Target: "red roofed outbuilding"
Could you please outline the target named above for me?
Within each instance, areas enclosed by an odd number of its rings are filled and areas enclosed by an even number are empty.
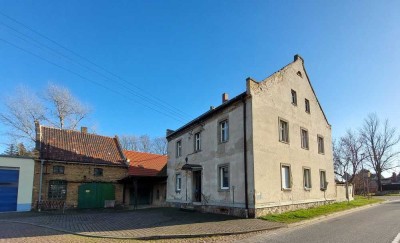
[[[117,137],[108,137],[95,134],[91,134],[84,128],[80,131],[62,129],[43,126],[36,122],[36,149],[38,152],[38,157],[35,162],[35,167],[33,197],[33,207],[43,209],[49,209],[64,207],[72,208],[76,207],[83,208],[99,208],[107,206],[113,206],[124,203],[123,193],[124,189],[123,184],[119,181],[128,175],[128,167],[127,160],[122,150]]]
[[[161,206],[165,204],[166,192],[166,183],[167,175],[166,171],[167,159],[166,155],[148,153],[124,150],[123,152],[129,163],[128,176],[123,181],[126,187],[125,194],[129,194],[129,204],[135,207],[145,205],[152,205]]]

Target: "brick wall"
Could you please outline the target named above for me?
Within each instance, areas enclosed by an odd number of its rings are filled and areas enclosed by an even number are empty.
[[[48,200],[49,182],[51,180],[63,180],[67,181],[67,190],[66,203],[67,207],[77,207],[78,203],[78,189],[81,184],[93,182],[106,182],[113,183],[115,187],[115,193],[116,205],[122,204],[123,200],[123,184],[120,184],[116,181],[127,176],[128,171],[127,167],[107,166],[101,165],[102,166],[93,165],[69,163],[49,162],[45,162],[43,170],[42,200]],[[34,181],[33,190],[32,207],[35,207],[38,200],[40,176],[40,161],[35,161]],[[53,166],[64,166],[64,174],[53,174]],[[94,168],[103,168],[103,176],[94,176]]]

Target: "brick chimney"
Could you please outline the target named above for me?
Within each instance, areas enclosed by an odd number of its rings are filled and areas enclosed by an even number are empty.
[[[166,129],[166,136],[168,136],[174,132],[174,130],[168,129]]]
[[[81,133],[85,133],[85,135],[88,131],[88,128],[86,127],[81,127]]]
[[[298,54],[297,53],[294,57],[294,61],[301,60],[302,62],[303,63],[304,63],[304,59]]]
[[[35,125],[35,136],[36,134],[35,138],[36,142],[35,140],[35,149],[39,151],[40,151],[41,139],[41,128],[40,124],[38,120],[36,120],[34,121]]]
[[[228,94],[227,93],[223,93],[222,96],[222,103],[224,103],[229,100]]]

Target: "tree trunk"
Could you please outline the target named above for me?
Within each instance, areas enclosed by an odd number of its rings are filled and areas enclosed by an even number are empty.
[[[377,174],[377,179],[378,191],[382,192],[381,176],[381,173],[380,170]]]

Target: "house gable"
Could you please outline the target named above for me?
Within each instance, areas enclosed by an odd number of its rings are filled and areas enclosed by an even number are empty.
[[[290,100],[290,90],[284,90],[285,87],[286,86],[279,83],[286,82],[290,84],[285,85],[293,88],[297,93],[298,97],[297,106],[300,108],[304,108],[304,101],[305,97],[298,92],[300,86],[305,92],[304,88],[308,89],[312,92],[313,96],[312,97],[308,96],[308,100],[312,101],[313,105],[311,107],[312,111],[310,113],[318,112],[324,119],[329,127],[331,127],[327,118],[318,99],[305,68],[304,61],[299,55],[294,55],[294,61],[290,63],[268,77],[259,82],[254,79],[249,77],[246,81],[247,81],[247,93],[252,95],[261,93],[262,92],[268,92],[274,88],[278,88],[281,95],[289,100]],[[306,92],[310,92],[307,89]],[[282,104],[286,104],[283,101]]]
[[[99,164],[117,166],[127,166],[125,162],[126,160],[121,148],[117,137],[113,138],[104,136],[71,130],[65,130],[37,125],[37,135],[36,148],[39,152],[40,159],[51,161],[56,161],[89,164]]]

